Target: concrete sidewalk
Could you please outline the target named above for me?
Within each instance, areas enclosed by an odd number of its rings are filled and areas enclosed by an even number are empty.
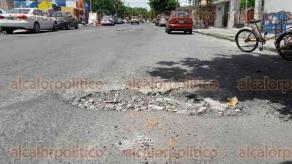
[[[210,27],[206,29],[196,29],[192,31],[196,33],[197,33],[211,36],[222,39],[228,40],[232,42],[235,42],[235,37],[236,33],[241,29],[235,28],[230,29],[222,28],[218,28]],[[268,40],[264,46],[264,50],[273,51],[273,52],[277,52],[276,48],[275,50],[274,40]],[[268,35],[268,37],[272,36],[273,35]]]

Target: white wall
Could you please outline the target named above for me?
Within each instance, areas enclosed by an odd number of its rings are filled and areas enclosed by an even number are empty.
[[[216,6],[216,16],[215,23],[215,27],[223,27],[223,19],[225,7],[225,3],[221,3],[217,5]]]
[[[266,13],[272,13],[282,11],[287,11],[292,12],[292,0],[265,0],[265,4],[264,11]]]

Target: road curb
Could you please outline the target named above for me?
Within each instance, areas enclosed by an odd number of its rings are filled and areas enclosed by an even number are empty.
[[[227,40],[233,42],[235,42],[235,38],[233,37],[228,36],[224,35],[217,34],[211,33],[206,33],[194,30],[192,31],[195,33],[201,34],[203,35],[210,36],[220,39]],[[277,52],[278,51],[274,48],[268,47],[264,47],[264,51],[265,50],[273,52]]]
[[[221,39],[228,40],[232,42],[235,42],[235,38],[234,37],[230,37],[225,35],[216,34],[212,33],[206,33],[194,30],[192,31],[199,34],[210,36],[214,36],[213,37]]]

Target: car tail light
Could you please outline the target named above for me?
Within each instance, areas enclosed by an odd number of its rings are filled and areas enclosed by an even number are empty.
[[[16,17],[18,18],[16,19],[26,20],[28,17],[25,15],[21,15]]]
[[[0,15],[0,19],[5,19],[5,17]]]

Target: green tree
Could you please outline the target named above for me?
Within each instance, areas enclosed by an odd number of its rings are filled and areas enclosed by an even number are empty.
[[[115,15],[116,13],[118,17],[122,17],[136,15],[136,16],[140,15],[144,17],[148,17],[149,14],[147,9],[138,7],[133,7],[135,8],[125,6],[125,5],[122,0],[92,0],[92,9],[94,12],[110,14]],[[85,0],[88,2],[89,4],[89,0]]]
[[[114,14],[118,13],[121,9],[122,10],[124,5],[122,1],[120,0],[92,0],[92,10],[96,12],[105,12],[110,14]],[[89,0],[85,0],[88,2],[89,4]]]
[[[127,17],[136,16],[141,16],[145,18],[148,18],[149,17],[149,13],[147,9],[139,7],[132,7],[134,8],[130,7],[125,7],[124,17],[125,16],[129,16]]]
[[[255,0],[240,0],[240,7],[241,9],[245,9],[246,5],[246,1],[247,3],[247,7],[254,7],[255,5]]]
[[[177,0],[149,0],[149,4],[151,9],[156,12],[159,13],[164,11],[168,11],[173,10],[178,6],[179,6],[179,4]]]

